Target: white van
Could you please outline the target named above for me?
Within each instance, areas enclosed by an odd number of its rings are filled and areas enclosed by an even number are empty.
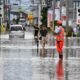
[[[23,26],[21,25],[10,25],[10,28],[9,39],[16,38],[24,38],[25,34],[23,28]]]

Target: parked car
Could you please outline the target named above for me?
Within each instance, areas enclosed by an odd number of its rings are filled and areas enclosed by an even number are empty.
[[[10,28],[9,39],[16,38],[24,38],[25,34],[23,28],[23,26],[21,25],[10,25]]]

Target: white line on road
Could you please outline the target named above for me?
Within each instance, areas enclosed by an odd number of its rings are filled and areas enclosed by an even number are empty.
[[[37,47],[36,45],[32,46],[26,46],[28,47],[24,46],[20,46],[10,45],[12,46],[8,45],[1,45],[0,47],[2,48],[15,49],[37,49]],[[79,49],[80,47],[80,46],[73,46],[67,47],[65,46],[62,48],[67,49]],[[50,46],[46,45],[45,48],[46,49],[56,49],[56,46]],[[41,44],[38,48],[41,49],[42,48]]]

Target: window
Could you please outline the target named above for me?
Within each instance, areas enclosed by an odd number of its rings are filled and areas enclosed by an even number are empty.
[[[76,6],[76,3],[74,1],[73,3],[73,7],[75,10]]]
[[[80,8],[80,1],[78,4]]]
[[[78,7],[78,2],[76,2],[76,7]]]
[[[22,31],[22,27],[11,27],[11,31],[20,31],[18,30]]]

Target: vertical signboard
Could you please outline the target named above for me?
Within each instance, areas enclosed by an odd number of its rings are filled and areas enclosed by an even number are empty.
[[[55,20],[60,20],[60,0],[58,0],[57,2],[56,0],[55,7]]]
[[[66,6],[62,6],[61,11],[61,16],[66,16]]]
[[[50,10],[49,8],[47,18],[48,21],[46,22],[48,22],[47,25],[49,28],[52,21],[53,23],[53,10]]]
[[[55,10],[55,20],[60,20],[60,10],[61,9],[57,8]]]
[[[66,6],[62,6],[61,11],[61,19],[63,23],[61,24],[64,26],[66,26],[66,18],[67,20],[66,13]]]
[[[38,8],[38,25],[39,27],[42,23],[41,22],[41,5],[39,3]]]
[[[77,7],[77,13],[76,20],[76,24],[80,24],[80,7]]]

